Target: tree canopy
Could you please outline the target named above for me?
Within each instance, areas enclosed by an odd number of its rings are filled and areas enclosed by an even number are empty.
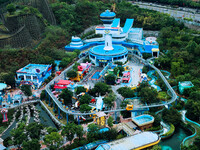
[[[69,90],[67,89],[69,88],[64,88],[66,89],[63,89],[61,94],[59,95],[59,99],[60,98],[64,99],[64,104],[66,105],[72,102],[72,97],[73,93]]]

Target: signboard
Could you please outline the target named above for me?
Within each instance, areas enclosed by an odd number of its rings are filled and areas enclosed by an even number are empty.
[[[106,64],[107,60],[99,60],[99,62],[105,62]]]

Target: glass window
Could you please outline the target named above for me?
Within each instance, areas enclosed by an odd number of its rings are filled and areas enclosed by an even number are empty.
[[[37,80],[37,76],[33,76],[33,80]]]
[[[21,74],[18,78],[22,80],[24,80],[24,76],[22,75]]]
[[[26,79],[29,80],[31,79],[31,76],[26,76]]]

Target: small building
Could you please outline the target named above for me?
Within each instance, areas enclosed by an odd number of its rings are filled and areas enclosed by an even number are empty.
[[[122,83],[129,83],[130,79],[130,72],[124,72],[123,75],[122,79]]]
[[[58,82],[54,84],[54,89],[59,90],[59,89],[63,89],[67,88],[67,86],[72,82],[69,80],[59,80]]]
[[[144,130],[152,127],[153,126],[154,118],[153,116],[147,114],[143,114],[145,115],[142,115],[132,118],[133,122],[142,130]]]
[[[178,86],[179,88],[180,93],[183,94],[184,90],[185,89],[190,88],[194,86],[191,81],[182,81],[184,82],[179,82]]]
[[[126,150],[137,149],[135,150],[144,149],[150,147],[159,143],[160,141],[160,137],[156,133],[147,131],[149,132],[141,132],[137,134],[120,139],[109,142],[108,143],[99,145],[96,149],[97,150]]]
[[[17,85],[31,85],[33,89],[34,88],[39,88],[45,80],[46,79],[51,75],[52,69],[52,65],[35,64],[28,64],[28,65],[20,69],[16,72],[16,81]]]
[[[106,117],[107,115],[103,112],[97,112],[94,119],[94,123],[95,121],[99,127],[105,127],[106,123]]]

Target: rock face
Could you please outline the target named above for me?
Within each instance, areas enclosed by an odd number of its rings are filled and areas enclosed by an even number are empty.
[[[0,48],[7,46],[5,45],[9,45],[14,48],[18,48],[22,47],[31,46],[33,40],[39,40],[41,34],[44,30],[45,29],[45,25],[44,20],[33,14],[20,15],[16,16],[8,17],[5,19],[4,15],[6,11],[6,5],[4,6],[0,6],[1,8],[0,13],[0,17],[5,26],[7,30],[8,31],[1,31],[0,29],[0,34],[3,34],[7,36],[0,38]],[[25,0],[21,0],[24,4],[24,5],[31,5],[31,6],[36,8],[41,12],[43,16],[48,22],[49,23],[53,25],[56,25],[56,20],[54,15],[47,1],[48,0],[37,0],[31,1],[33,0],[28,0],[24,3],[24,1]]]

